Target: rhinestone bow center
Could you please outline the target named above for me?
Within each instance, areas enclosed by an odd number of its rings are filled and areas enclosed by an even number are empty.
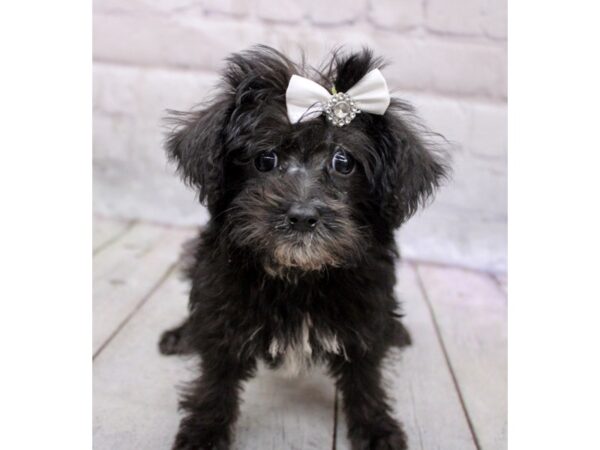
[[[327,119],[335,126],[342,127],[350,123],[360,111],[356,106],[351,97],[345,93],[338,93],[331,96],[326,105],[325,110]]]

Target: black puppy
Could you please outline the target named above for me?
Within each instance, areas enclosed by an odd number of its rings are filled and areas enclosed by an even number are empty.
[[[383,115],[362,112],[338,127],[324,114],[292,124],[286,109],[286,90],[293,74],[303,75],[340,94],[348,91],[368,73],[382,64],[367,50],[350,54],[335,53],[320,70],[298,65],[269,47],[257,47],[229,58],[218,96],[204,109],[189,113],[174,113],[177,126],[167,140],[167,150],[185,181],[197,189],[212,218],[189,250],[187,273],[191,281],[188,318],[182,325],[164,333],[159,344],[163,354],[195,353],[201,356],[201,376],[187,388],[180,402],[184,413],[173,449],[229,449],[243,381],[253,376],[259,358],[273,368],[283,367],[296,374],[316,363],[326,364],[341,393],[353,449],[405,449],[407,444],[401,426],[394,420],[381,383],[380,364],[389,347],[400,338],[400,344],[409,344],[409,337],[400,322],[394,295],[396,250],[393,232],[432,194],[447,171],[444,164],[411,122],[411,108],[394,98]]]

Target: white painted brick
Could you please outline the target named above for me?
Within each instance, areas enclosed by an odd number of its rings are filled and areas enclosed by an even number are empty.
[[[447,94],[497,98],[502,99],[506,98],[506,49],[501,45],[466,44],[454,42],[450,43],[434,40],[425,40],[413,38],[400,38],[394,33],[378,31],[374,32],[359,26],[344,26],[328,29],[302,27],[296,34],[285,33],[281,28],[273,28],[269,39],[284,50],[298,48],[298,42],[302,43],[312,61],[318,61],[334,47],[343,43],[346,49],[359,49],[366,45],[391,63],[384,71],[391,89],[406,90],[431,91]]]
[[[166,109],[186,110],[208,98],[215,92],[214,86],[218,83],[218,76],[214,73],[201,73],[190,71],[176,71],[161,69],[152,69],[96,63],[93,70],[94,80],[94,109],[99,109],[110,114],[127,114],[144,115],[152,118],[162,116]]]
[[[292,23],[301,21],[305,15],[305,12],[302,6],[304,4],[295,0],[281,0],[277,1],[271,0],[257,0],[257,4],[256,7],[258,16],[269,21],[284,22]]]
[[[95,213],[110,217],[117,217],[129,219],[139,219],[168,224],[177,223],[181,225],[197,225],[205,222],[207,218],[207,210],[198,203],[195,192],[185,186],[173,172],[172,167],[164,165],[161,169],[150,172],[142,166],[130,166],[118,165],[111,162],[95,160],[93,166],[93,209]]]
[[[93,66],[93,109],[114,114],[133,114],[139,112],[139,108],[137,106],[139,94],[132,86],[137,86],[141,71],[136,68],[132,68],[99,64],[95,63]]]
[[[500,273],[506,273],[507,267],[507,230],[506,217],[485,217],[477,213],[441,213],[434,211],[432,207],[411,219],[398,233],[400,244],[401,254],[405,257],[413,259],[431,261]]]
[[[354,22],[367,17],[367,0],[309,0],[305,2],[308,13],[312,23],[320,25],[335,25]]]
[[[499,45],[467,44],[430,40],[400,39],[383,33],[376,37],[374,48],[393,63],[386,71],[392,88],[428,90],[446,94],[487,97],[505,99],[506,95],[506,49]]]
[[[248,14],[255,6],[253,0],[202,0],[203,9],[209,13],[219,13],[242,17]]]
[[[258,25],[227,20],[215,20],[193,16],[170,17],[148,16],[117,16],[101,14],[94,14],[93,44],[94,56],[96,60],[145,65],[170,66],[185,68],[215,69],[223,65],[223,59],[232,52],[241,50],[252,44],[265,42],[265,30]]]
[[[150,129],[124,129],[125,133],[115,135],[115,142],[126,136],[132,135],[143,134],[143,139],[148,139],[156,135],[156,142],[160,141],[160,135],[155,134],[166,126],[164,119],[167,114],[167,109],[182,110],[188,110],[209,97],[214,91],[213,87],[217,79],[216,75],[200,74],[188,72],[182,72],[175,74],[162,70],[151,70],[100,64],[94,64],[94,112],[115,118],[133,119]],[[115,128],[119,125],[113,122],[111,126]],[[127,126],[134,127],[135,123]]]
[[[462,148],[467,139],[469,132],[470,119],[469,108],[465,108],[460,102],[453,100],[430,96],[426,96],[415,94],[405,94],[399,93],[398,97],[409,102],[415,109],[415,113],[422,124],[430,131],[441,134],[448,143],[446,146],[454,148]]]
[[[375,41],[374,51],[385,58],[389,64],[384,70],[384,74],[388,82],[390,89],[402,91],[406,90],[427,91],[432,89],[433,83],[434,69],[430,67],[427,60],[430,54],[433,49],[417,40],[404,38],[400,39],[385,35]]]
[[[411,95],[406,98],[413,104],[426,126],[432,130],[443,134],[451,143],[446,148],[452,158],[452,177],[441,189],[431,205],[408,222],[400,233],[401,248],[406,256],[502,272],[506,270],[506,218],[507,196],[506,157],[506,111],[505,105],[443,99],[429,96]]]
[[[473,157],[474,156],[463,147],[452,151],[452,165],[453,173],[449,185],[441,191],[437,203],[433,206],[437,208],[446,209],[448,213],[459,212],[474,214],[484,214],[492,216],[505,216],[507,202],[506,185],[506,168],[505,161]]]
[[[453,153],[453,177],[439,191],[433,203],[423,211],[410,220],[400,232],[401,248],[407,256],[446,263],[459,264],[500,272],[506,270],[506,173],[497,161],[481,160],[474,158],[466,151],[460,150]]]
[[[427,66],[432,74],[432,89],[439,92],[467,95],[474,95],[505,99],[506,95],[507,73],[507,57],[505,48],[474,44],[461,46],[447,43],[440,43],[431,47],[424,57]]]
[[[484,34],[494,38],[505,39],[507,34],[507,0],[459,0],[455,1],[439,0],[429,0],[426,4],[426,22],[429,29],[439,32],[451,33],[463,35],[479,35]]]
[[[201,0],[163,0],[159,1],[149,0],[129,0],[125,1],[119,0],[93,0],[93,9],[94,13],[106,13],[117,14],[121,13],[128,14],[158,14],[188,11],[198,9],[201,4]]]
[[[101,64],[94,64],[94,158],[99,159],[106,159],[125,162],[136,165],[140,163],[159,168],[165,165],[165,160],[162,145],[167,126],[163,119],[167,116],[166,109],[189,110],[209,96],[217,79],[216,74],[198,74],[193,72],[171,71]]]
[[[288,27],[279,26],[271,28],[271,32],[269,36],[271,43],[286,52],[291,52],[292,56],[298,48],[304,49],[309,63],[317,65],[335,48],[342,46],[346,49],[359,49],[366,45],[372,47],[374,43],[372,33],[366,25],[345,25],[333,27],[315,27],[308,25],[304,25],[299,27],[295,27],[292,33]]]
[[[428,0],[426,3],[426,16],[427,26],[433,30],[461,34],[467,34],[476,35],[482,33],[482,21],[483,3],[488,0],[456,0],[452,1],[444,0]]]
[[[324,54],[342,43],[349,48],[360,48],[365,45],[371,46],[378,53],[396,63],[386,71],[392,87],[417,90],[432,90],[442,93],[501,98],[506,98],[506,49],[501,45],[467,44],[397,37],[395,33],[375,31],[363,26],[344,26],[328,29],[303,26],[290,30],[289,26],[275,25],[264,27],[251,23],[193,17],[172,19],[157,17],[118,17],[96,14],[94,26],[94,55],[97,60],[150,65],[169,65],[186,68],[197,68],[215,70],[222,67],[224,58],[234,51],[238,51],[256,43],[263,43],[276,46],[285,51],[305,47],[310,55]]]
[[[449,142],[437,141],[451,154],[454,175],[448,189],[444,189],[441,195],[441,203],[456,205],[465,204],[472,208],[492,214],[502,214],[506,209],[506,126],[506,106],[449,100],[442,100],[426,96],[413,95],[408,97],[426,126],[432,131],[441,133]],[[490,202],[497,194],[498,187],[503,195]]]
[[[369,19],[375,26],[397,30],[403,30],[412,28],[421,25],[423,20],[423,4],[421,0],[407,0],[400,2],[396,0],[375,0],[370,3]]]
[[[506,98],[506,52],[504,47],[500,45],[466,44],[397,37],[395,33],[383,32],[371,32],[360,27],[347,27],[343,26],[330,29],[310,28],[306,27],[293,34],[283,32],[274,27],[270,39],[284,50],[297,48],[300,41],[306,49],[311,61],[318,61],[334,47],[342,43],[346,49],[359,49],[366,45],[391,63],[384,71],[386,77],[392,90],[405,90],[432,91],[445,94],[497,98],[502,99]]]
[[[136,148],[130,143],[134,135],[134,131],[138,131],[133,125],[133,121],[131,117],[110,115],[104,114],[98,110],[93,113],[93,129],[92,138],[94,159],[105,161],[111,161],[128,165],[131,160],[131,152]]]
[[[491,37],[505,39],[507,38],[507,0],[486,0],[485,3],[483,20],[482,24],[484,32]]]
[[[506,165],[507,153],[507,113],[505,105],[487,105],[475,105],[469,109],[469,133],[465,140],[466,146],[471,153],[479,157],[499,159]]]
[[[165,167],[166,159],[163,147],[165,128],[161,123],[160,119],[143,118],[123,115],[114,115],[95,112],[93,128],[93,156],[95,162],[105,162],[134,169],[145,168],[148,175],[152,176],[153,171]]]

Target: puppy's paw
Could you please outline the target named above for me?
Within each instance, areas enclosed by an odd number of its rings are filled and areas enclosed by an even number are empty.
[[[230,441],[228,432],[226,430],[216,429],[209,429],[186,427],[182,427],[179,431],[171,450],[228,450],[230,447],[229,443]]]
[[[361,437],[351,437],[352,450],[407,450],[408,448],[406,436],[400,428],[397,428],[386,434],[382,435],[379,433],[370,434],[369,430],[364,430]]]
[[[159,342],[159,350],[161,354],[166,355],[172,355],[179,354],[183,353],[183,343],[182,334],[180,328],[165,331],[161,336]]]
[[[374,439],[370,448],[374,450],[404,450],[408,449],[407,440],[403,432],[402,431],[398,431],[386,436]]]

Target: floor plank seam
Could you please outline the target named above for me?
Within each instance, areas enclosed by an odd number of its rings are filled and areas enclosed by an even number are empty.
[[[336,387],[335,391],[334,400],[334,412],[333,429],[332,450],[336,450],[337,446],[337,433],[338,411],[338,390]]]
[[[419,447],[421,450],[425,450],[424,448],[423,441],[423,437],[420,425],[416,416],[415,417],[415,426],[417,430],[417,435],[419,439]],[[413,411],[414,410],[416,410],[416,405],[412,384],[412,382],[409,388],[410,396]]]
[[[508,295],[506,290],[505,287],[502,282],[497,276],[490,274],[489,275],[490,277],[499,289],[500,291],[504,296],[507,301],[508,299]]]
[[[159,279],[143,297],[133,309],[115,329],[102,345],[98,349],[93,355],[93,360],[95,360],[100,354],[120,332],[149,299],[164,283],[175,270],[178,265],[178,261],[173,262]]]
[[[427,266],[436,267],[443,269],[457,269],[469,273],[484,275],[488,275],[494,277],[505,274],[505,271],[495,271],[480,267],[476,267],[462,264],[459,262],[446,262],[423,258],[402,256],[401,260],[415,266],[423,265]]]
[[[469,429],[476,448],[478,450],[482,450],[481,446],[474,427],[472,420],[470,416],[456,375],[451,363],[447,349],[443,340],[438,322],[436,318],[434,310],[426,290],[424,283],[417,267],[414,267],[418,284],[430,314],[437,338],[441,348],[456,391]]]
[[[95,256],[107,248],[127,234],[138,222],[137,220],[130,220],[124,228],[124,229],[115,234],[112,238],[109,239],[98,247],[93,250],[93,256]]]

